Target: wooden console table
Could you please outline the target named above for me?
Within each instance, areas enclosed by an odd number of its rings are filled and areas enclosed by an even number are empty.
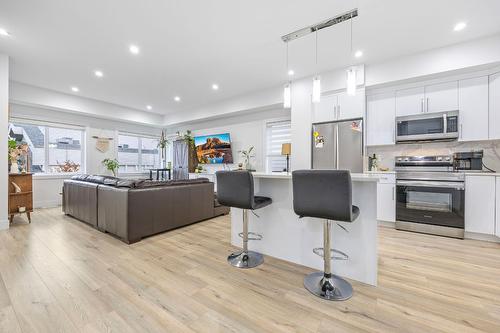
[[[9,176],[9,220],[11,224],[13,221],[14,215],[26,213],[29,223],[31,223],[31,212],[33,212],[33,203],[32,180],[32,173],[26,173],[14,174],[10,173]],[[17,193],[13,183],[17,184],[22,191]],[[20,207],[24,207],[24,211],[19,211]]]

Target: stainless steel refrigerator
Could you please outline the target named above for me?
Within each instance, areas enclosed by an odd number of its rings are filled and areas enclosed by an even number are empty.
[[[312,169],[332,169],[349,170],[352,172],[363,173],[363,124],[362,119],[354,119],[356,120],[341,121],[325,123],[313,124],[312,135]]]

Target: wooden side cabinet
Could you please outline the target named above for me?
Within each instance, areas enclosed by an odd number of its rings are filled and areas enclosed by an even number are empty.
[[[30,215],[33,210],[33,203],[32,180],[32,173],[26,173],[22,174],[9,174],[9,220],[12,224],[14,215],[26,213],[29,223],[31,223],[31,215]],[[19,191],[14,184],[15,184],[21,189]]]

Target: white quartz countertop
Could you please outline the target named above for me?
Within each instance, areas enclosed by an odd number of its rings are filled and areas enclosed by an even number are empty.
[[[500,173],[488,172],[464,172],[465,176],[500,176]]]
[[[265,179],[292,179],[292,173],[280,172],[267,173],[265,172],[253,172],[252,174],[254,178]],[[383,175],[378,173],[351,173],[351,177],[352,181],[359,181],[378,182]]]

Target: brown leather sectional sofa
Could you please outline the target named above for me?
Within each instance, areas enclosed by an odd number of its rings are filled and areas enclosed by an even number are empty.
[[[142,238],[229,213],[229,208],[219,205],[214,194],[214,184],[205,179],[174,181],[152,181],[121,179],[112,177],[88,175],[79,175],[64,181],[63,192],[63,209],[64,213],[89,224],[101,231],[112,234],[129,244],[139,242]]]

